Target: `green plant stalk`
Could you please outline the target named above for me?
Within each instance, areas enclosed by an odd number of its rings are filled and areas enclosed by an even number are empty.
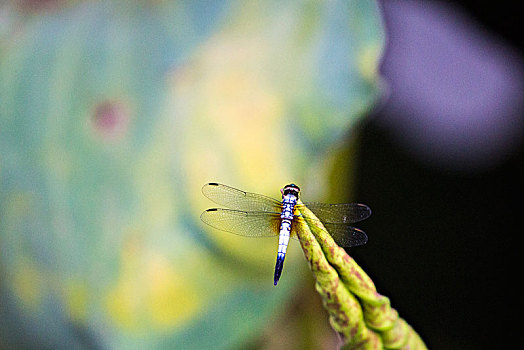
[[[426,345],[409,324],[399,317],[398,312],[390,306],[390,302],[388,298],[378,293],[372,280],[350,256],[340,247],[334,241],[325,228],[308,208],[302,207],[300,214],[307,218],[317,219],[318,225],[305,225],[301,229],[299,239],[304,253],[316,280],[316,290],[320,294],[324,307],[328,311],[332,328],[339,333],[344,343],[342,349],[427,349]]]

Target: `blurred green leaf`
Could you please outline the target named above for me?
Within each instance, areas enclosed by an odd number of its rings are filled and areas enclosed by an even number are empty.
[[[0,26],[0,336],[6,344],[32,348],[130,347],[221,348],[238,347],[257,333],[291,296],[300,274],[288,274],[277,290],[271,284],[271,268],[277,241],[256,242],[209,231],[201,225],[198,216],[207,204],[200,195],[200,184],[215,180],[246,188],[255,186],[269,195],[289,181],[313,183],[311,196],[322,196],[328,176],[309,176],[327,167],[324,159],[349,129],[359,121],[381,93],[377,67],[383,44],[383,31],[376,2],[368,0],[326,2],[322,1],[177,1],[131,2],[113,1],[59,2],[53,7],[27,15],[22,7],[1,4]],[[290,250],[286,269],[300,269],[299,256]]]

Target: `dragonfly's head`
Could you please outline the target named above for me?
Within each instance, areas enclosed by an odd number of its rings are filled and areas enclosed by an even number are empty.
[[[300,189],[297,185],[293,184],[288,184],[290,185],[286,185],[283,189],[282,187],[281,192],[283,197],[287,195],[288,194],[292,194],[296,196],[298,199],[299,195]]]

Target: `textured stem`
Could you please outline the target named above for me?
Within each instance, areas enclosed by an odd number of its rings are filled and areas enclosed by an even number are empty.
[[[324,307],[329,313],[331,326],[340,334],[344,343],[342,349],[427,349],[424,343],[417,333],[400,317],[395,309],[391,308],[389,299],[377,292],[374,284],[371,279],[349,255],[341,247],[337,246],[325,228],[320,223],[316,225],[308,225],[300,230],[300,242],[306,258],[316,279],[316,290],[321,296]],[[307,217],[316,219],[315,215],[308,209],[304,207],[299,213]]]

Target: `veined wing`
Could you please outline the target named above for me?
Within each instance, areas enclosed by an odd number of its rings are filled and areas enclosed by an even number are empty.
[[[217,204],[222,205],[228,208],[241,211],[252,211],[275,212],[281,212],[281,202],[269,197],[262,195],[253,193],[245,192],[235,188],[221,184],[215,183],[209,183],[203,186],[202,191],[205,196]]]
[[[351,226],[345,223],[322,223],[335,242],[337,244],[342,247],[352,247],[362,245],[368,242],[368,238],[365,232],[357,228]],[[319,224],[318,220],[310,218],[306,218],[298,214],[293,220],[292,229],[292,236],[296,237],[296,233],[300,234],[305,231],[307,225],[314,226]]]
[[[332,204],[309,202],[303,204],[309,209],[325,224],[332,223],[355,223],[363,220],[367,218],[371,215],[371,210],[367,205],[358,203]]]
[[[220,208],[213,208],[205,211],[201,214],[201,220],[205,223],[217,229],[242,236],[255,237],[263,237],[278,236],[280,225],[280,213],[260,211],[250,212],[235,210]]]

